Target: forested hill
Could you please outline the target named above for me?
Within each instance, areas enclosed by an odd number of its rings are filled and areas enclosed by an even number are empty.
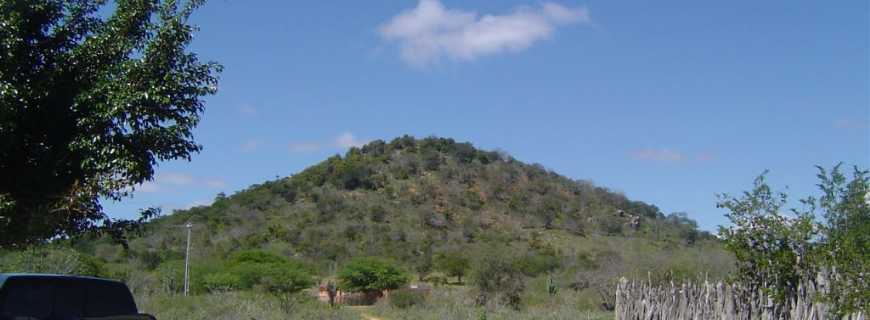
[[[378,140],[359,148],[352,148],[343,156],[336,155],[295,175],[253,186],[230,196],[219,194],[212,205],[192,208],[159,218],[148,225],[146,235],[131,242],[130,256],[142,258],[146,265],[155,266],[161,262],[180,258],[183,251],[183,232],[176,227],[189,220],[195,224],[193,245],[199,257],[220,259],[240,250],[261,249],[296,257],[323,266],[338,263],[354,256],[384,256],[412,264],[435,252],[457,249],[469,253],[489,244],[533,248],[540,234],[559,235],[562,244],[555,244],[557,251],[565,243],[581,243],[585,240],[629,238],[663,242],[674,248],[691,245],[710,236],[697,230],[694,222],[679,214],[666,216],[654,205],[628,199],[623,195],[585,181],[572,180],[537,165],[525,164],[502,152],[478,150],[470,144],[443,138],[417,139],[406,135],[388,142]]]

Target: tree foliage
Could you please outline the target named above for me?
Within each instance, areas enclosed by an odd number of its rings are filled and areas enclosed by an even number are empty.
[[[820,183],[822,194],[818,200],[810,199],[806,201],[822,211],[824,222],[820,227],[823,238],[821,242],[821,259],[834,275],[831,280],[830,293],[827,298],[837,307],[837,313],[844,314],[859,311],[870,312],[870,250],[870,178],[867,171],[855,168],[850,181],[836,166],[829,172],[818,166]]]
[[[115,11],[108,16],[99,12],[107,3],[103,0],[0,1],[0,158],[0,246],[14,246],[37,243],[49,238],[72,235],[93,227],[106,217],[100,205],[100,198],[120,199],[128,195],[135,186],[151,179],[158,161],[188,158],[202,148],[193,141],[192,132],[203,109],[203,96],[215,93],[220,66],[212,62],[202,63],[195,53],[187,51],[194,29],[187,19],[203,1],[192,0],[180,6],[178,1],[146,0],[115,0]]]
[[[485,305],[494,301],[498,301],[519,310],[521,303],[521,295],[525,288],[525,279],[522,272],[511,259],[509,254],[502,252],[500,253],[494,253],[483,256],[477,263],[471,276],[471,281],[478,293],[476,303],[480,305]]]
[[[233,254],[224,262],[204,262],[194,263],[191,267],[192,271],[191,290],[195,293],[211,291],[256,290],[276,294],[295,293],[311,286],[315,281],[312,270],[300,262],[267,252],[258,250],[242,250]],[[176,291],[181,289],[180,284],[183,278],[183,260],[173,260],[165,263],[160,266],[157,273],[161,275],[161,279],[170,291]]]
[[[870,194],[870,182],[865,171],[855,168],[853,178],[849,182],[837,164],[830,172],[819,166],[819,187],[822,193],[820,198],[810,197],[800,201],[804,208],[791,210],[787,214],[783,208],[788,202],[786,194],[773,192],[762,175],[756,179],[752,190],[746,192],[739,198],[722,195],[719,206],[730,211],[727,215],[733,225],[720,228],[719,234],[725,242],[727,248],[735,254],[737,261],[736,279],[753,290],[760,289],[767,292],[780,301],[794,297],[801,282],[812,282],[820,272],[827,275],[830,286],[825,298],[832,303],[837,312],[843,314],[867,309],[870,305],[870,285],[866,278],[870,271]],[[820,221],[819,212],[824,220]]]
[[[44,247],[40,248],[33,248],[9,253],[0,257],[0,273],[20,272],[33,273],[42,273],[97,276],[103,275],[103,264],[99,260],[71,249],[59,247]]]
[[[466,273],[470,266],[470,259],[458,251],[449,251],[447,252],[441,253],[436,256],[435,263],[436,269],[443,272],[448,276],[457,277],[458,282],[462,284],[462,278]]]
[[[732,226],[720,228],[720,235],[725,241],[726,247],[734,253],[738,261],[736,278],[753,292],[758,289],[767,290],[780,301],[795,294],[799,284],[806,279],[814,277],[818,270],[812,261],[811,242],[816,233],[811,215],[803,214],[792,216],[784,214],[784,207],[787,203],[787,194],[774,192],[765,181],[765,173],[755,179],[753,190],[744,193],[739,199],[722,194],[718,207],[728,209],[726,216],[731,222]]]
[[[407,273],[389,261],[377,258],[367,257],[359,257],[351,260],[342,268],[338,274],[340,281],[340,285],[343,290],[354,292],[366,292],[379,291],[399,288],[408,282],[409,278]]]

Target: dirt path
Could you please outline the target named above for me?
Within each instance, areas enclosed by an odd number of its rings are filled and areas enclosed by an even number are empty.
[[[383,319],[375,317],[365,313],[361,313],[361,316],[366,320],[383,320]]]
[[[350,308],[358,312],[363,319],[366,320],[387,320],[381,318],[370,315],[367,311],[371,307],[363,306],[352,306]]]

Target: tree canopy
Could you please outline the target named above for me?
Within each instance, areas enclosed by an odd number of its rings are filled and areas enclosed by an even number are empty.
[[[753,189],[744,193],[740,198],[722,195],[719,206],[728,210],[727,215],[733,226],[720,228],[720,235],[728,248],[735,254],[737,261],[736,278],[753,290],[760,289],[769,293],[781,301],[795,296],[801,282],[815,281],[818,273],[826,274],[830,283],[824,298],[831,302],[836,312],[842,315],[862,310],[866,312],[870,302],[870,286],[865,276],[870,273],[870,179],[867,171],[856,168],[850,181],[837,165],[830,171],[818,166],[821,194],[819,198],[811,197],[800,200],[804,208],[784,211],[784,207],[788,203],[786,194],[773,192],[762,175],[756,179]]]
[[[192,129],[196,126],[204,106],[203,97],[215,93],[221,66],[213,62],[201,62],[196,54],[187,50],[195,28],[187,19],[204,1],[116,0],[111,15],[99,12],[108,6],[105,0],[14,0],[0,2],[0,156],[0,242],[0,246],[11,247],[37,243],[51,238],[72,235],[91,228],[108,219],[100,204],[100,198],[119,200],[127,196],[137,185],[152,179],[158,161],[188,159],[202,148],[193,139]]]
[[[436,256],[435,264],[437,269],[444,272],[447,276],[456,276],[458,282],[462,284],[462,278],[466,273],[470,267],[471,262],[469,258],[464,256],[459,252],[453,251],[442,253]]]
[[[365,257],[351,259],[342,269],[338,275],[342,289],[348,291],[378,291],[392,289],[396,289],[407,283],[409,279],[407,273],[388,261],[376,258]]]

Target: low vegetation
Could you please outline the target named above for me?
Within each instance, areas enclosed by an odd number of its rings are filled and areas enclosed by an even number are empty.
[[[588,314],[592,317],[613,308],[612,290],[618,275],[662,281],[704,277],[723,280],[732,268],[733,258],[716,238],[701,230],[683,213],[664,214],[656,207],[584,181],[568,179],[537,165],[524,164],[503,153],[479,150],[471,145],[441,138],[416,139],[405,135],[390,142],[376,141],[325,161],[296,174],[254,186],[229,196],[220,193],[211,205],[173,212],[115,237],[94,233],[55,240],[37,250],[48,262],[59,252],[76,257],[84,270],[59,270],[63,273],[84,273],[124,280],[148,304],[175,311],[184,306],[162,306],[182,292],[185,237],[177,226],[193,222],[190,289],[193,296],[184,300],[210,304],[232,297],[243,301],[214,306],[239,308],[266,303],[293,303],[296,307],[318,309],[308,304],[314,285],[337,279],[343,292],[370,292],[405,287],[413,278],[434,287],[429,294],[401,293],[371,310],[394,315],[399,310],[411,314],[427,310],[441,314],[462,314],[467,317],[507,318],[509,313],[531,318],[553,314],[566,319]],[[0,258],[5,270],[24,270],[31,267],[7,262],[21,260],[23,253],[9,253]],[[438,305],[452,299],[451,305]]]

